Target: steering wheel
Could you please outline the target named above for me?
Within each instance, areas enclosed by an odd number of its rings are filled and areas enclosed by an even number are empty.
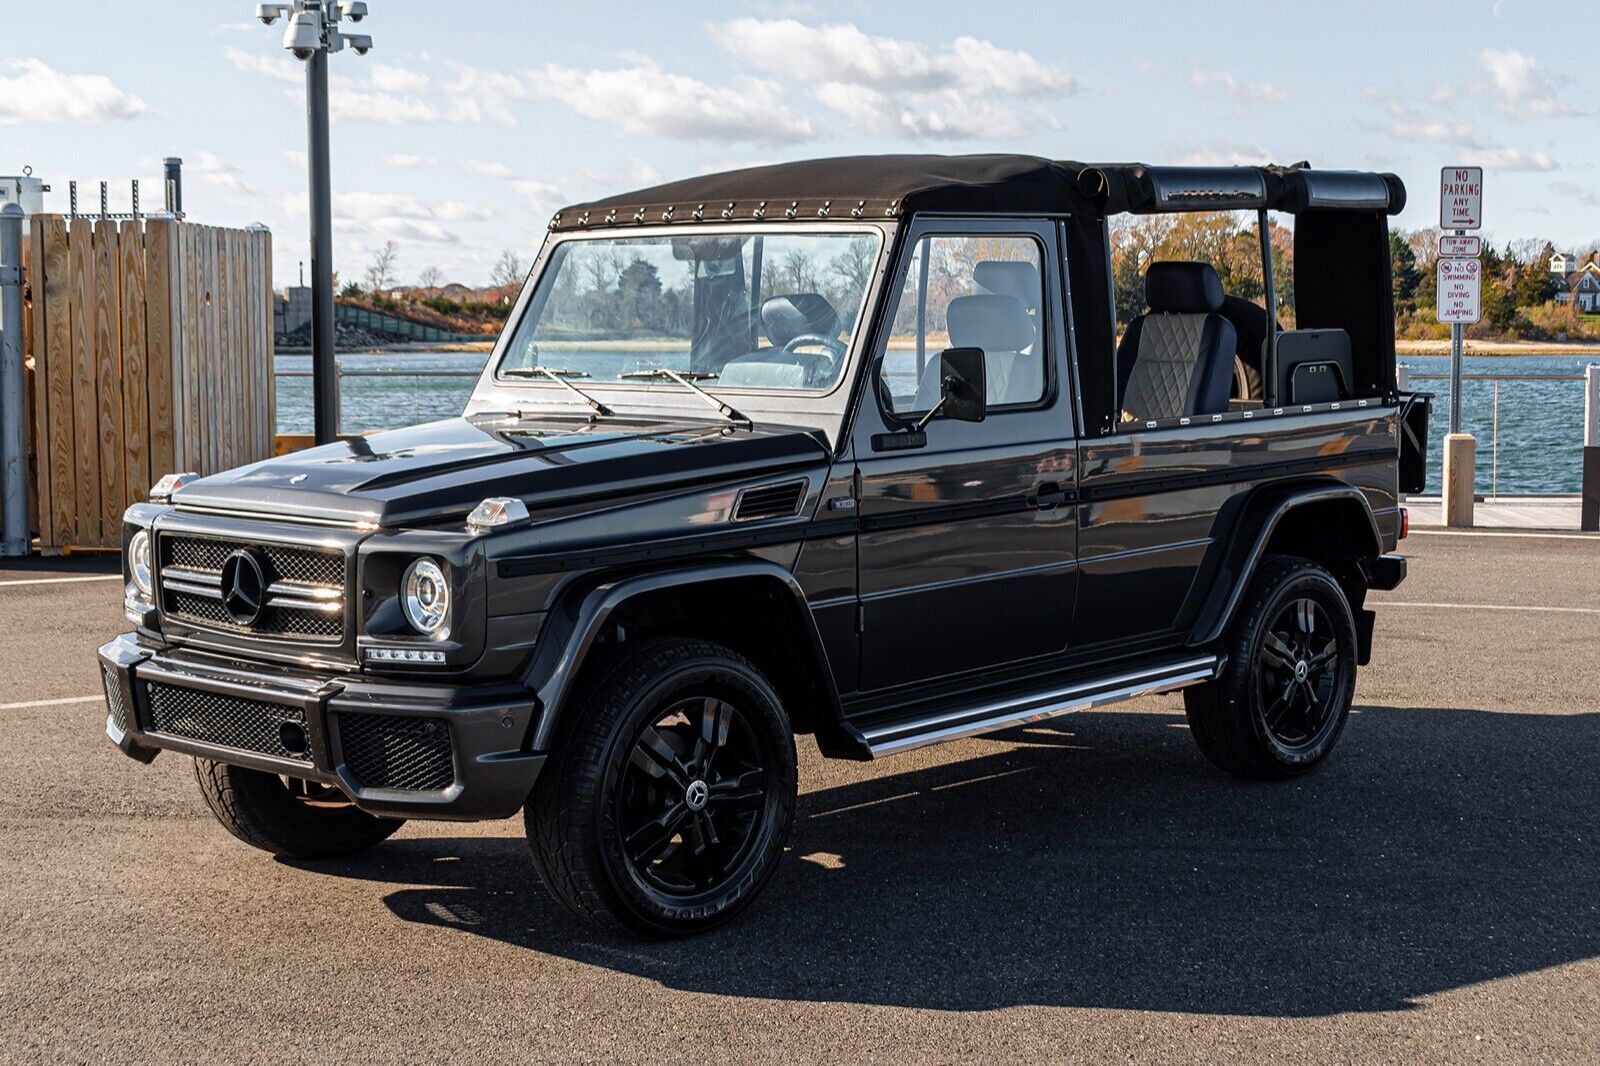
[[[817,358],[827,357],[836,360],[845,353],[845,345],[836,337],[812,333],[797,335],[782,346],[782,350],[789,354],[810,356]],[[801,352],[797,350],[801,345],[821,345],[827,349],[826,353],[810,352]]]

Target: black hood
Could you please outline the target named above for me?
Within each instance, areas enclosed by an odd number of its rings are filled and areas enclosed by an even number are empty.
[[[487,496],[522,498],[532,511],[539,507],[737,478],[825,460],[828,452],[820,435],[792,428],[746,429],[700,421],[642,423],[608,420],[594,424],[555,419],[477,419],[455,418],[317,447],[203,478],[174,495],[177,506],[236,511],[294,520],[298,518],[387,527],[439,520],[465,513]]]

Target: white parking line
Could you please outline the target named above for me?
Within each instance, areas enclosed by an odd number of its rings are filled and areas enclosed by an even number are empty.
[[[1412,527],[1407,536],[1479,537],[1483,538],[1583,540],[1600,543],[1600,534],[1575,532],[1571,533],[1534,531],[1519,531],[1506,529],[1482,530],[1471,530],[1420,528]]]
[[[43,700],[6,703],[0,704],[0,711],[9,710],[15,710],[70,705],[102,701],[106,698],[102,693],[93,695]]]
[[[27,579],[0,581],[0,587],[68,583],[123,580],[120,574],[104,575]]]
[[[1408,607],[1469,610],[1540,612],[1581,614],[1600,614],[1600,608],[1532,605],[1511,605],[1375,600],[1374,605],[1385,607]]]

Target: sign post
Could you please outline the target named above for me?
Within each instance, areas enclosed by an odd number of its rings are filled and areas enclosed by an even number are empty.
[[[1441,236],[1437,280],[1437,320],[1451,324],[1451,392],[1448,433],[1445,439],[1444,522],[1447,526],[1472,526],[1475,497],[1475,439],[1461,430],[1464,341],[1464,327],[1481,318],[1481,240],[1464,231],[1482,228],[1482,167],[1444,167],[1441,172],[1440,227],[1447,232]]]

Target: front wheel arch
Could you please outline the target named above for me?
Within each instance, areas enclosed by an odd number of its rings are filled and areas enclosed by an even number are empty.
[[[618,648],[613,642],[619,633],[630,640],[649,635],[695,636],[715,640],[752,659],[773,681],[793,717],[797,732],[814,734],[823,754],[846,758],[868,757],[859,736],[846,725],[827,654],[798,581],[785,569],[764,559],[723,560],[653,572],[600,577],[569,588],[550,615],[524,682],[537,694],[542,711],[531,738],[533,750],[548,750],[558,739],[578,685],[604,669]]]

